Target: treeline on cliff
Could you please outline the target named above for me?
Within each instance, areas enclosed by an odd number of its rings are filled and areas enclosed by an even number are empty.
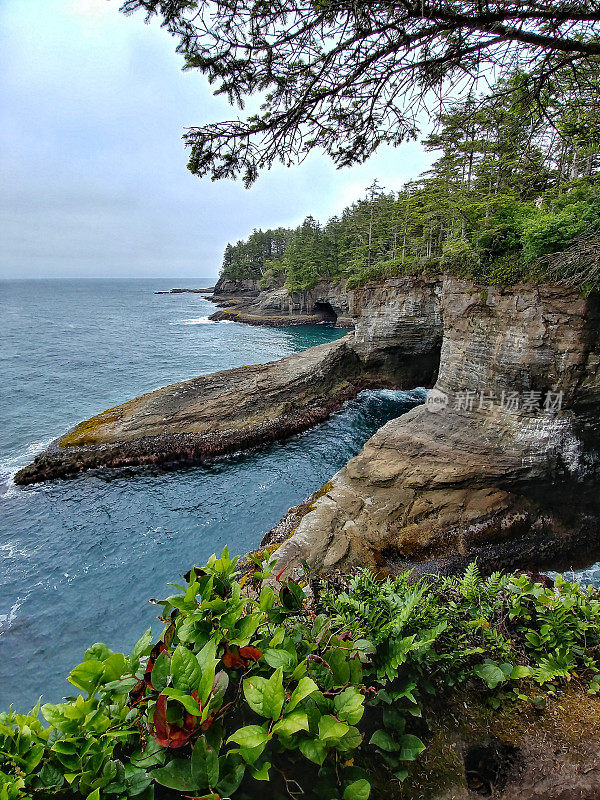
[[[263,288],[285,285],[292,291],[308,290],[321,280],[348,278],[348,288],[370,281],[398,275],[440,270],[486,283],[509,284],[528,279],[547,278],[563,280],[589,290],[598,285],[600,254],[596,238],[600,208],[599,156],[600,118],[594,96],[582,111],[582,94],[589,90],[564,70],[556,74],[542,105],[527,90],[527,76],[519,72],[496,86],[487,101],[470,97],[439,117],[435,132],[422,142],[425,148],[440,154],[429,171],[397,192],[387,191],[375,182],[367,191],[365,197],[322,224],[309,215],[297,229],[254,230],[247,240],[226,246],[221,275],[230,279],[259,279]]]

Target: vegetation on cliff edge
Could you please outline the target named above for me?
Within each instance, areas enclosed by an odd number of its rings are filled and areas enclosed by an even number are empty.
[[[410,780],[410,766],[427,746],[427,730],[421,717],[426,697],[443,697],[456,688],[466,687],[496,708],[505,702],[542,705],[544,696],[572,680],[591,693],[600,690],[600,593],[559,579],[552,590],[524,574],[481,576],[473,563],[462,578],[438,578],[412,583],[408,574],[382,579],[368,570],[326,579],[311,577],[307,567],[299,580],[278,581],[269,562],[257,560],[240,580],[237,561],[225,553],[186,575],[186,583],[161,603],[163,629],[156,642],[148,629],[128,657],[99,643],[92,645],[68,679],[81,694],[23,715],[10,710],[0,714],[0,799],[11,800],[28,797],[82,797],[88,800],[187,796],[206,799],[304,796],[326,800],[368,800],[372,775],[388,775],[385,782]]]
[[[374,183],[363,198],[323,225],[310,216],[296,229],[255,230],[246,241],[226,245],[221,274],[228,279],[260,279],[263,289],[285,284],[290,291],[305,291],[323,280],[348,279],[348,288],[395,275],[446,272],[488,284],[508,285],[524,280],[560,280],[589,290],[598,286],[600,278],[599,227],[600,198],[599,167],[600,117],[591,103],[587,114],[571,100],[578,90],[566,73],[558,73],[548,90],[543,109],[525,90],[525,75],[519,72],[500,84],[490,98],[464,101],[440,116],[437,131],[424,141],[424,147],[440,154],[430,170],[398,192],[388,192]]]

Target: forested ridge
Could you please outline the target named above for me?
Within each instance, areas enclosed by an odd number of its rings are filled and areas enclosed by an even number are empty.
[[[444,271],[486,283],[506,285],[523,280],[556,279],[578,284],[586,291],[597,286],[600,254],[596,238],[600,208],[600,117],[595,96],[582,110],[581,84],[573,85],[569,71],[558,72],[541,105],[527,89],[527,76],[519,72],[498,83],[487,99],[468,98],[439,117],[435,130],[421,144],[439,155],[430,170],[395,193],[375,183],[366,190],[365,197],[322,224],[309,215],[297,229],[254,230],[247,240],[226,245],[221,275],[233,279],[259,279],[263,288],[284,284],[292,291],[308,290],[321,280],[348,279],[348,288],[394,275]],[[589,86],[598,85],[592,75]]]

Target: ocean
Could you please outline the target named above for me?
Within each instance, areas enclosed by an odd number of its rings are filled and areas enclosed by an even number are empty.
[[[273,360],[347,333],[325,326],[266,328],[208,321],[214,306],[197,294],[156,295],[152,292],[172,286],[169,280],[0,281],[0,407],[2,415],[0,430],[0,710],[13,703],[18,710],[30,709],[42,694],[44,701],[55,701],[75,691],[65,677],[93,641],[104,641],[113,649],[127,652],[149,625],[157,635],[162,627],[149,600],[169,595],[168,581],[177,582],[188,569],[226,546],[239,555],[258,545],[263,534],[280,520],[284,513],[323,484],[352,457],[382,424],[425,400],[425,392],[366,391],[319,427],[286,442],[217,460],[214,464],[167,471],[154,468],[119,472],[105,470],[64,481],[19,489],[12,481],[13,474],[51,441],[77,422],[132,397],[170,383],[217,370]],[[196,286],[210,285],[210,279],[198,278]]]

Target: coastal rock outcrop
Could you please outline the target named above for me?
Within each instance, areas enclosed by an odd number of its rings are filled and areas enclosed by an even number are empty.
[[[366,382],[361,376],[360,361],[344,338],[265,365],[252,365],[203,376],[165,387],[108,410],[78,425],[15,476],[15,483],[25,484],[68,475],[99,466],[113,467],[181,461],[198,461],[282,438],[305,429],[324,419],[347,399],[354,396]]]
[[[279,570],[305,559],[322,571],[368,563],[396,569],[455,571],[477,556],[485,569],[547,562],[598,544],[598,409],[600,405],[600,319],[598,297],[583,298],[578,292],[561,287],[523,286],[508,290],[480,287],[448,277],[443,283],[441,311],[445,323],[438,380],[427,404],[383,426],[367,443],[361,453],[332,478],[327,491],[318,498],[278,550]]]
[[[244,367],[186,381],[137,398],[78,425],[16,476],[16,483],[29,483],[79,472],[88,468],[202,460],[276,440],[311,427],[365,387],[434,387],[426,404],[383,426],[325,488],[269,534],[268,544],[278,544],[279,569],[291,570],[304,558],[322,571],[368,563],[391,569],[455,571],[477,556],[483,569],[555,563],[563,557],[573,564],[580,549],[588,562],[599,543],[600,494],[598,488],[600,425],[600,304],[597,294],[585,298],[577,290],[556,286],[483,287],[454,278],[416,276],[392,279],[339,295],[339,285],[316,291],[311,301],[351,315],[355,330],[339,340],[267,365]],[[285,301],[284,290],[259,297],[263,310],[278,309]]]
[[[213,288],[213,294],[220,299],[229,298],[257,297],[261,293],[260,280],[247,279],[234,281],[224,277],[220,277]]]
[[[367,293],[358,306],[356,322],[360,334],[350,333],[338,340],[268,364],[242,367],[196,378],[159,389],[104,412],[81,423],[60,439],[15,476],[15,483],[27,484],[64,476],[101,466],[119,467],[176,462],[197,462],[287,437],[321,422],[364,388],[432,386],[436,379],[442,332],[436,281],[398,279],[387,289],[397,297],[397,302],[379,315],[376,329],[369,328],[368,320],[378,301],[385,302],[385,289],[380,297]],[[413,314],[410,320],[400,320],[409,308]]]
[[[232,320],[248,324],[272,326],[314,324],[325,322],[341,328],[352,328],[354,312],[353,303],[355,293],[346,291],[345,280],[332,283],[319,283],[313,289],[302,292],[290,292],[283,286],[276,287],[257,296],[243,291],[231,291],[231,282],[224,282],[214,288],[213,301],[224,308],[210,316],[212,321]]]
[[[427,742],[427,750],[423,757],[410,765],[408,778],[394,791],[394,800],[479,800],[483,797],[492,797],[498,800],[596,800],[600,795],[600,699],[587,693],[584,688],[571,686],[566,691],[548,699],[543,711],[526,704],[507,704],[495,713],[469,692],[451,694],[426,709],[427,729],[421,733]]]

